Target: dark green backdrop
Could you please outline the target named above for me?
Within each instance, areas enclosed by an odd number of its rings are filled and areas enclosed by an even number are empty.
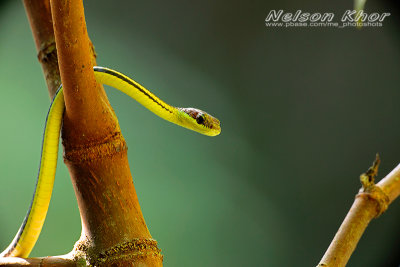
[[[380,176],[385,175],[399,163],[400,63],[398,8],[388,1],[367,1],[367,11],[392,13],[381,28],[366,28],[360,31],[353,28],[266,28],[263,21],[271,9],[284,9],[289,11],[332,12],[339,14],[353,7],[350,1],[100,1],[84,1],[89,34],[98,52],[98,64],[114,68],[131,76],[172,105],[198,107],[216,115],[222,121],[222,134],[215,138],[208,138],[162,121],[127,97],[112,89],[107,90],[129,147],[129,157],[135,185],[147,225],[163,252],[165,266],[313,266],[318,263],[349,208],[359,187],[358,176],[369,167],[377,151],[382,157]],[[5,247],[13,238],[31,201],[39,160],[42,130],[49,99],[29,27],[21,1],[0,2],[0,190],[0,248]],[[80,220],[75,198],[66,168],[60,159],[52,201],[44,229],[31,256],[55,255],[69,252],[80,234]],[[384,215],[371,223],[350,261],[348,266],[398,266],[400,241],[400,206],[397,200]]]

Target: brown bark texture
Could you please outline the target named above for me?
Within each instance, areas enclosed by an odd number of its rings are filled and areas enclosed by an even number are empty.
[[[24,0],[24,5],[31,29],[38,54],[38,59],[42,66],[43,71],[48,88],[49,94],[52,99],[61,82],[59,71],[53,27],[50,6],[50,1]]]
[[[138,201],[131,174],[127,157],[127,146],[123,137],[116,117],[102,86],[96,82],[93,70],[95,62],[95,54],[87,33],[82,0],[23,0],[38,52],[38,58],[42,65],[50,95],[53,96],[60,82],[60,75],[63,84],[65,107],[62,135],[64,150],[64,161],[68,168],[75,191],[81,216],[82,226],[81,238],[69,254],[53,257],[24,259],[20,258],[0,258],[0,266],[80,266],[84,265],[99,266],[161,266],[163,258],[155,240],[153,240],[145,223]]]

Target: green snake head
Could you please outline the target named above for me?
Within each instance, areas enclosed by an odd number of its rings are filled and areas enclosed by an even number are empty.
[[[180,112],[179,116],[181,121],[181,125],[192,130],[196,131],[205,135],[212,136],[219,135],[221,131],[220,122],[218,119],[203,111],[195,108],[177,108]]]

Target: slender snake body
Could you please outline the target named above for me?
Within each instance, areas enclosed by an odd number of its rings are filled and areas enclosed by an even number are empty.
[[[24,220],[15,237],[11,243],[0,255],[0,257],[28,257],[38,238],[45,220],[51,197],[56,170],[60,132],[64,110],[64,99],[62,86],[60,86],[53,99],[47,115],[43,137],[40,163],[35,192],[30,207]],[[205,135],[214,136],[220,134],[220,121],[203,111],[193,108],[180,108],[171,106],[161,100],[156,96],[135,81],[124,75],[112,69],[96,66],[94,69],[96,79],[99,83],[111,86],[123,92],[163,119]]]

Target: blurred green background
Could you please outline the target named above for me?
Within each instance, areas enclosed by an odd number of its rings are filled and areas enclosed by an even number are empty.
[[[129,147],[128,153],[135,185],[146,222],[163,253],[165,266],[316,266],[325,251],[348,210],[360,186],[358,176],[370,166],[377,151],[381,156],[380,178],[399,164],[400,64],[399,5],[389,1],[367,1],[366,12],[392,12],[383,27],[358,30],[351,28],[266,28],[263,21],[271,9],[282,9],[293,12],[299,9],[310,12],[334,12],[338,16],[353,6],[352,1],[167,1],[102,1],[88,0],[84,3],[89,34],[98,52],[98,64],[116,69],[132,77],[172,105],[199,107],[218,117],[222,123],[222,134],[215,138],[209,138],[170,124],[156,117],[127,97],[112,89],[106,90],[116,112]],[[0,247],[5,248],[14,236],[29,206],[35,183],[45,116],[50,102],[30,30],[21,1],[2,1],[0,5],[0,99],[1,129],[0,178]],[[31,256],[57,255],[69,252],[80,235],[80,217],[67,170],[62,161],[61,153],[52,200],[44,228]],[[398,266],[400,262],[400,204],[396,200],[385,214],[371,223],[350,260],[349,266]]]

